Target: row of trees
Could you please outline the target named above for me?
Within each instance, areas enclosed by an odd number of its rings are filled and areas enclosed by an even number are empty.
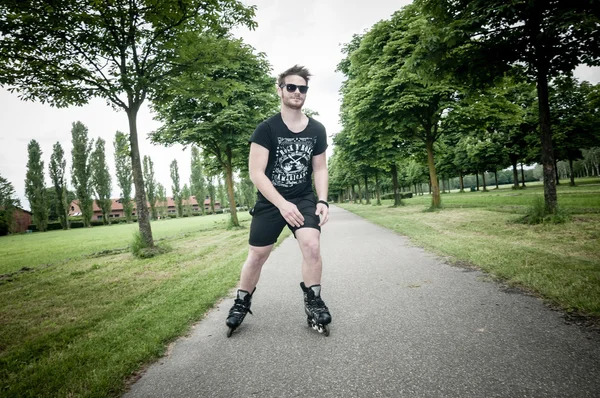
[[[28,156],[27,171],[25,182],[26,196],[29,201],[35,224],[39,231],[45,231],[52,214],[58,219],[64,229],[69,229],[69,208],[72,200],[77,199],[84,226],[91,226],[94,200],[101,211],[103,223],[109,224],[113,202],[111,193],[112,177],[106,160],[105,149],[106,142],[103,138],[89,139],[87,127],[80,122],[74,122],[72,128],[72,156],[71,179],[75,193],[68,189],[66,159],[60,142],[55,143],[48,168],[53,188],[47,188],[45,184],[44,164],[40,144],[35,140],[31,140],[28,146]],[[211,213],[215,212],[214,199],[218,196],[222,207],[228,204],[218,168],[210,170],[210,175],[205,172],[205,161],[211,167],[210,157],[202,157],[201,151],[193,145],[191,155],[191,173],[190,184],[185,183],[181,188],[178,163],[176,159],[170,164],[171,187],[178,217],[192,214],[191,203],[191,196],[197,197],[201,213],[205,214],[204,197],[210,198]],[[129,142],[125,134],[117,131],[113,143],[117,182],[121,192],[119,198],[127,222],[131,222],[134,208],[132,197],[133,176]],[[153,160],[148,156],[143,157],[143,173],[146,193],[152,219],[167,218],[167,191],[165,186],[156,181]],[[249,206],[253,204],[253,187],[247,176],[243,176],[237,186],[237,203]]]
[[[146,208],[146,190],[138,141],[137,113],[147,98],[164,110],[177,94],[175,83],[185,75],[198,77],[208,88],[210,80],[218,87],[222,72],[226,74],[225,80],[237,83],[229,86],[223,84],[221,89],[229,93],[230,101],[198,92],[192,94],[199,103],[205,100],[232,111],[225,120],[222,112],[215,122],[237,129],[235,114],[242,119],[254,117],[260,110],[232,106],[237,94],[247,94],[243,80],[228,70],[243,64],[234,54],[250,50],[228,36],[230,29],[239,24],[253,29],[255,6],[247,6],[236,0],[164,0],[156,3],[143,0],[118,0],[107,2],[92,2],[84,0],[59,0],[51,3],[31,1],[3,2],[0,6],[0,85],[20,94],[22,99],[42,101],[58,107],[86,104],[92,97],[101,97],[118,109],[125,111],[129,122],[128,137],[139,228],[143,244],[147,247],[154,246],[149,212]],[[217,160],[226,164],[233,149],[230,145]],[[194,128],[203,125],[214,113],[197,120]],[[265,75],[266,70],[255,69],[254,77]],[[228,194],[233,182],[227,173]],[[157,137],[157,142],[178,141],[173,137],[164,141]],[[218,142],[227,142],[229,138],[220,136]],[[229,137],[236,136],[241,132],[232,130]],[[207,145],[199,141],[206,153]],[[254,56],[252,60],[260,60],[262,56]],[[221,134],[224,130],[218,129],[215,134]]]
[[[432,192],[432,208],[440,205],[439,180],[502,169],[512,165],[515,185],[518,181],[517,163],[537,163],[543,164],[546,208],[550,213],[556,211],[556,160],[571,161],[581,157],[581,149],[589,149],[600,145],[597,129],[600,87],[573,79],[570,74],[579,63],[596,64],[600,57],[600,50],[591,44],[598,33],[598,11],[581,3],[558,1],[552,3],[517,1],[507,5],[503,2],[419,0],[397,12],[388,20],[379,22],[363,35],[355,35],[344,48],[345,56],[337,67],[346,77],[341,90],[343,97],[341,109],[342,132],[335,137],[336,150],[331,160],[332,192],[361,182],[367,189],[370,181],[379,186],[381,173],[389,173],[396,193],[394,203],[399,204],[399,188],[403,176],[413,180],[421,178],[422,164],[426,165]]]

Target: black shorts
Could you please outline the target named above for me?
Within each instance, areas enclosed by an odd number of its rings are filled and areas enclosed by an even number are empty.
[[[278,208],[268,201],[258,201],[250,212],[253,218],[251,223],[249,241],[250,245],[259,247],[271,245],[276,242],[286,224],[295,235],[296,230],[302,228],[314,228],[320,231],[320,217],[315,214],[316,210],[316,200],[313,194],[302,197],[288,200],[295,204],[304,217],[304,224],[299,227],[294,227],[288,224],[281,214]]]

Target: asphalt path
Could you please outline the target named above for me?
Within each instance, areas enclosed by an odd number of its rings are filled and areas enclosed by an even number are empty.
[[[331,220],[322,230],[322,254],[324,265],[322,296],[332,314],[331,334],[327,338],[306,325],[301,288],[301,256],[296,240],[291,236],[274,250],[264,267],[252,304],[253,315],[249,315],[230,339],[226,337],[225,319],[235,293],[219,304],[185,336],[173,344],[168,354],[149,367],[125,396],[132,397],[600,397],[600,339],[598,335],[566,323],[561,313],[550,309],[540,299],[508,290],[482,273],[449,265],[439,258],[411,244],[408,239],[371,223],[342,209],[331,206]]]

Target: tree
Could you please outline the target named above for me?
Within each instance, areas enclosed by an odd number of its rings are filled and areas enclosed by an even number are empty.
[[[72,156],[72,175],[71,179],[75,188],[84,226],[89,227],[93,212],[92,187],[92,177],[91,166],[89,158],[92,148],[92,143],[88,141],[88,128],[78,121],[72,124],[72,143],[73,147],[71,152]]]
[[[173,198],[176,207],[177,213],[177,217],[183,217],[183,203],[181,190],[180,183],[180,178],[178,168],[178,164],[175,158],[170,165],[170,174],[172,181],[172,186],[171,186]]]
[[[247,168],[248,156],[248,138],[259,123],[277,111],[278,100],[275,88],[274,79],[269,76],[270,67],[264,54],[255,54],[254,49],[238,40],[230,38],[215,39],[215,45],[222,49],[220,62],[213,64],[207,74],[201,75],[192,70],[173,80],[172,84],[166,88],[163,97],[156,107],[158,119],[164,123],[158,130],[152,133],[152,141],[166,145],[177,143],[185,145],[196,145],[201,147],[204,158],[212,158],[225,177],[232,225],[239,226],[235,202],[233,176],[234,171]]]
[[[54,187],[56,199],[55,206],[56,211],[62,227],[64,230],[69,229],[69,222],[68,218],[69,206],[66,173],[66,161],[62,147],[60,142],[56,142],[53,147],[53,151],[49,165],[49,173]]]
[[[192,210],[191,195],[192,197],[191,192],[189,187],[187,183],[185,183],[181,191],[182,200],[183,206],[183,213],[189,217],[191,217],[193,212]]]
[[[501,0],[418,0],[416,4],[424,9],[429,16],[429,21],[437,30],[437,36],[429,41],[428,58],[436,58],[438,66],[437,71],[449,72],[472,84],[489,84],[518,65],[524,67],[524,72],[537,86],[542,165],[544,173],[544,195],[546,211],[553,214],[557,209],[556,183],[549,102],[548,81],[553,77],[570,74],[579,64],[597,65],[600,58],[600,48],[597,44],[600,38],[600,10],[594,2],[563,0],[546,1],[538,0],[519,0],[508,2]]]
[[[110,215],[112,208],[111,189],[112,179],[106,162],[105,149],[105,140],[98,138],[95,143],[95,149],[91,156],[92,180],[92,184],[96,194],[96,202],[102,213],[102,220],[104,225],[110,224]]]
[[[566,160],[569,164],[570,185],[575,186],[573,164],[575,160],[583,158],[582,149],[587,149],[600,144],[600,134],[596,131],[599,120],[590,102],[590,95],[594,87],[587,82],[580,82],[569,76],[555,79],[550,89],[550,96],[551,122],[555,147],[556,160]]]
[[[121,196],[120,200],[123,206],[123,210],[128,223],[132,221],[133,204],[132,199],[132,184],[134,179],[131,158],[131,152],[130,143],[125,134],[119,131],[117,131],[115,135],[114,146],[114,151],[116,173],[118,185],[121,190]],[[138,211],[136,212],[139,221],[140,210],[138,205]],[[146,206],[145,199],[143,203],[144,209]]]
[[[33,220],[39,231],[44,232],[47,230],[48,216],[48,208],[45,188],[44,163],[41,159],[42,153],[39,143],[35,140],[31,140],[28,145],[28,159],[25,183],[25,193],[30,205],[33,216]]]
[[[147,197],[148,202],[150,206],[151,216],[153,220],[158,220],[158,215],[156,207],[157,195],[157,185],[155,177],[153,162],[149,156],[144,156],[143,167],[144,180],[145,184],[145,189]]]
[[[201,156],[200,150],[196,146],[192,146],[191,153],[191,165],[190,186],[191,194],[196,197],[202,215],[205,215],[204,200],[206,196],[206,184],[203,167],[203,162]]]
[[[157,182],[157,212],[160,218],[164,219],[168,218],[168,201],[166,192],[166,188],[161,184]]]
[[[28,1],[3,2],[0,6],[0,78],[0,85],[19,91],[25,100],[39,100],[60,107],[85,104],[93,97],[102,97],[118,109],[124,109],[128,118],[132,168],[136,192],[137,214],[141,238],[147,247],[154,246],[147,208],[138,141],[137,114],[147,96],[153,96],[166,78],[178,75],[190,65],[208,63],[219,49],[198,45],[197,39],[200,32],[222,35],[231,27],[241,23],[253,29],[256,25],[252,20],[255,7],[247,7],[235,0],[169,0],[150,2],[143,0],[87,1],[81,0],[59,0],[50,2]]]
[[[20,206],[20,201],[16,198],[16,194],[13,185],[6,179],[0,175],[0,236],[15,232],[14,231],[14,222],[13,215],[16,207]]]

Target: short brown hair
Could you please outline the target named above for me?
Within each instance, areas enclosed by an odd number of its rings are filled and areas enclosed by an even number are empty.
[[[293,75],[297,75],[303,78],[306,82],[308,84],[309,79],[311,75],[308,69],[303,66],[298,65],[294,65],[294,66],[288,69],[279,75],[277,81],[278,85],[285,83],[285,77]]]

